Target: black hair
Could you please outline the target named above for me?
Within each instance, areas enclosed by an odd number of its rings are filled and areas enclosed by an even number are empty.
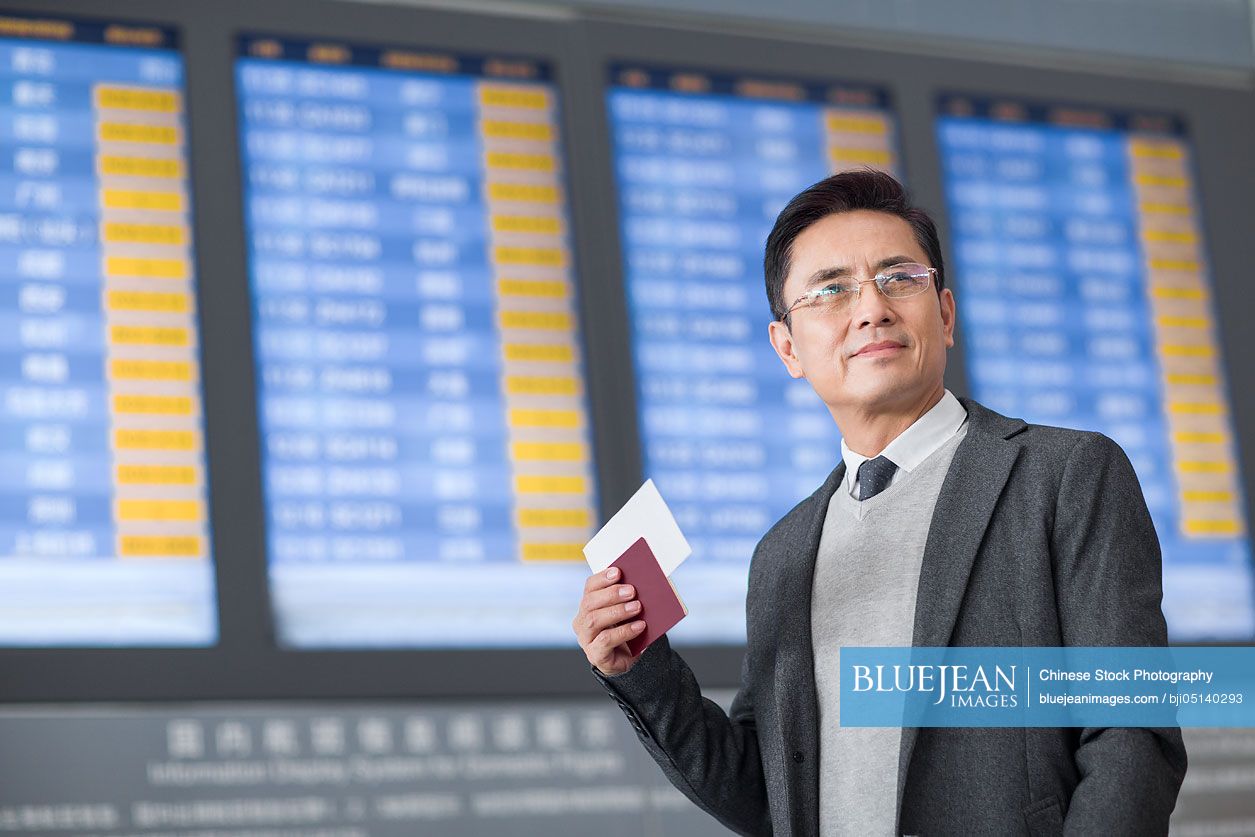
[[[840,172],[814,184],[792,198],[779,214],[766,241],[764,259],[764,271],[767,297],[775,320],[784,320],[786,303],[783,299],[785,280],[789,271],[794,240],[809,226],[830,215],[859,210],[882,212],[900,217],[910,225],[919,244],[936,270],[935,286],[939,295],[944,285],[944,266],[940,243],[934,221],[923,209],[913,205],[906,190],[894,177],[881,171],[867,168]]]

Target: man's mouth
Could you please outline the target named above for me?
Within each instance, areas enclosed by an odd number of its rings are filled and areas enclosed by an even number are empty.
[[[902,344],[895,341],[880,341],[865,346],[855,353],[854,357],[863,357],[868,358],[889,356],[904,348]]]

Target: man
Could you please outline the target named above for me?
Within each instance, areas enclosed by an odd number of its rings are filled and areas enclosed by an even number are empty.
[[[781,212],[766,244],[765,267],[772,344],[792,377],[805,377],[827,405],[842,434],[842,460],[819,489],[782,518],[759,542],[751,562],[746,609],[747,643],[741,685],[728,714],[703,696],[689,668],[663,637],[634,660],[624,644],[642,625],[630,585],[615,584],[614,570],[590,577],[573,628],[597,677],[623,708],[645,746],[677,788],[725,825],[743,834],[1164,834],[1188,763],[1180,732],[1173,728],[840,728],[837,652],[841,646],[1165,646],[1159,545],[1135,473],[1123,451],[1103,434],[1027,424],[950,394],[942,385],[947,348],[953,345],[955,310],[934,225],[890,176],[863,170],[835,175],[802,192]]]

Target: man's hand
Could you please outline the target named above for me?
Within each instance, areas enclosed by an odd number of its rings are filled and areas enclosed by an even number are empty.
[[[616,566],[588,577],[579,609],[572,623],[575,634],[590,663],[604,675],[610,676],[628,671],[635,661],[625,644],[644,630],[646,622],[638,620],[623,624],[641,611],[640,602],[636,600],[634,587],[626,584],[616,585],[620,572]]]

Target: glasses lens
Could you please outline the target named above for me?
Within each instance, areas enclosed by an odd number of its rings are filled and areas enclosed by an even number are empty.
[[[857,293],[856,288],[843,284],[833,283],[818,291],[812,301],[814,305],[833,308],[842,307],[850,301]]]
[[[887,296],[900,298],[914,295],[921,292],[928,287],[930,278],[930,269],[926,266],[914,263],[907,263],[892,266],[880,274],[881,280],[878,284]]]

